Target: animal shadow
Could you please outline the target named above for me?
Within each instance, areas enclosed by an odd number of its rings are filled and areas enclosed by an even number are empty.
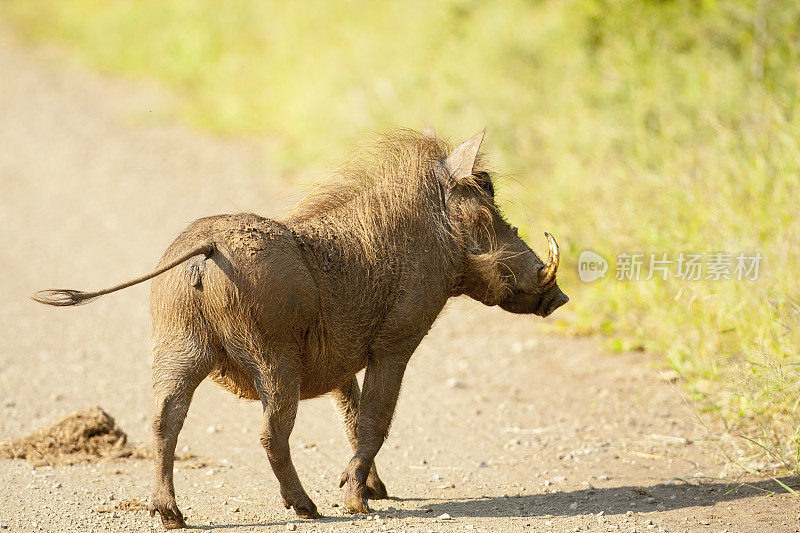
[[[417,509],[396,511],[395,516],[436,517],[445,512],[454,517],[514,517],[547,515],[558,516],[572,516],[603,512],[607,515],[624,514],[631,510],[638,512],[665,511],[689,507],[706,506],[769,493],[788,493],[786,489],[772,479],[744,483],[717,481],[692,484],[679,482],[658,484],[647,487],[637,486],[627,486],[604,488],[589,488],[569,491],[519,496],[488,496],[437,500],[433,503],[429,500]],[[779,477],[780,482],[793,489],[800,488],[800,477]]]

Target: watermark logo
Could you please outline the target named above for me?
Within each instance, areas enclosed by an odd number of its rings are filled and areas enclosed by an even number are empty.
[[[578,266],[578,272],[580,280],[588,283],[604,277],[608,269],[608,262],[599,254],[590,250],[585,250],[579,255]]]
[[[672,278],[687,281],[714,280],[756,281],[760,273],[760,269],[764,256],[760,253],[686,253],[682,252],[677,254],[659,253],[621,253],[616,256],[614,279],[620,281],[648,281],[655,278],[665,281]],[[608,262],[596,252],[585,250],[579,255],[578,268],[579,279],[584,282],[591,282],[604,277],[609,268]]]

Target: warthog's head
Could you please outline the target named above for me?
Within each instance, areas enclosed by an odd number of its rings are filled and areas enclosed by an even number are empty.
[[[545,317],[570,300],[556,284],[556,275],[559,264],[559,247],[551,234],[545,233],[549,249],[548,262],[543,262],[517,234],[517,228],[506,222],[495,203],[494,188],[490,172],[482,166],[478,153],[485,132],[481,132],[457,147],[439,163],[437,171],[442,203],[449,226],[461,250],[461,268],[456,293],[465,294],[487,305],[498,305],[505,310],[515,313],[527,314],[532,313]]]

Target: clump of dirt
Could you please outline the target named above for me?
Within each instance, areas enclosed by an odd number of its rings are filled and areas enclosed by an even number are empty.
[[[121,511],[136,511],[149,510],[149,507],[143,502],[135,498],[123,500],[118,503],[112,508],[104,508],[94,509],[93,512],[100,513],[109,513],[116,510]]]
[[[115,510],[128,511],[133,511],[148,510],[148,506],[144,503],[139,500],[134,498],[135,499],[130,499],[124,500],[119,503],[115,506]]]
[[[34,466],[51,466],[70,465],[83,462],[126,457],[142,458],[149,455],[149,449],[127,445],[127,435],[116,424],[113,418],[100,407],[95,407],[90,409],[73,413],[63,418],[49,427],[39,429],[31,435],[8,442],[0,443],[0,458],[24,459]]]

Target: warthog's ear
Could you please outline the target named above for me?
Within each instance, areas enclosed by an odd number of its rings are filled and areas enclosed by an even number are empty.
[[[485,134],[485,129],[458,146],[449,154],[445,162],[445,165],[450,175],[454,180],[459,181],[471,175],[472,174],[476,158]]]
[[[436,138],[436,134],[434,129],[430,123],[426,121],[424,123],[424,128],[422,132],[422,135],[427,138],[431,139],[435,139]]]

